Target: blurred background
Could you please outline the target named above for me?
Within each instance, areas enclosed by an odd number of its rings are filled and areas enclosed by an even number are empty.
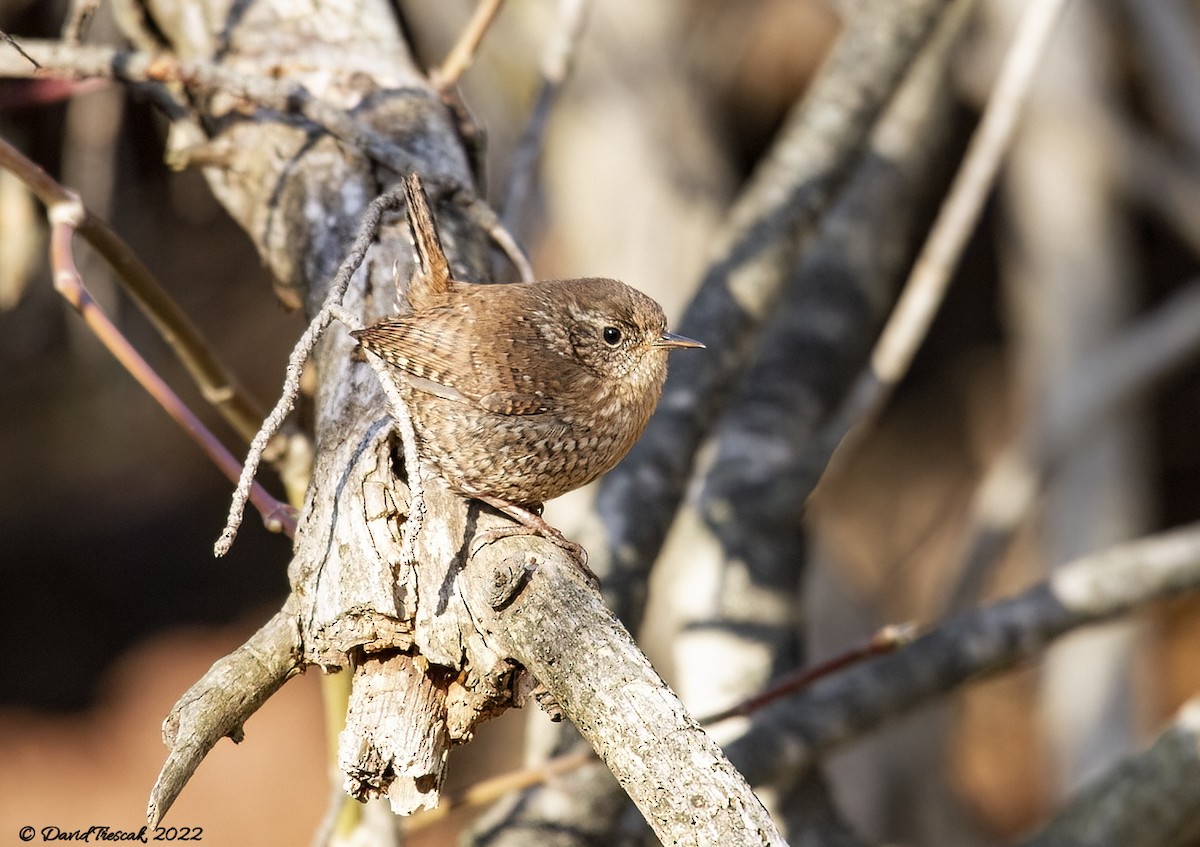
[[[1004,172],[931,333],[877,428],[825,478],[803,515],[813,551],[804,624],[811,659],[836,652],[894,620],[936,621],[957,578],[954,561],[974,489],[1008,443],[1042,413],[1096,351],[1196,280],[1200,225],[1200,6],[1183,0],[1110,0],[1074,4],[1058,28]],[[211,558],[232,488],[99,345],[49,284],[43,211],[16,180],[0,172],[0,726],[0,841],[27,825],[138,827],[163,756],[159,725],[179,694],[272,614],[287,592],[288,541],[249,522],[227,559]],[[540,277],[616,276],[650,293],[677,318],[701,276],[731,203],[857,4],[846,0],[612,0],[592,8],[573,74],[550,123],[539,190],[521,207],[518,227]],[[1194,596],[1158,606],[1135,619],[1067,638],[1041,663],[971,687],[831,757],[827,771],[843,814],[865,838],[937,844],[997,844],[1037,825],[1066,793],[1152,737],[1183,700],[1200,690],[1200,617]],[[74,190],[137,250],[264,406],[273,401],[302,318],[278,305],[256,252],[194,172],[173,172],[163,164],[164,120],[122,87],[90,83],[63,100],[46,81],[0,80],[0,134]],[[1200,368],[1184,356],[1160,379],[1088,427],[986,585],[987,596],[1007,595],[1042,578],[1049,567],[1121,539],[1200,518]],[[169,815],[168,824],[204,827],[207,843],[309,843],[330,793],[319,681],[313,672],[288,684],[248,723],[245,743],[218,745]],[[538,91],[538,64],[558,9],[551,0],[509,0],[463,82],[464,99],[487,134],[489,196],[501,197],[511,156]],[[915,252],[977,120],[1022,2],[982,1],[955,49],[951,78],[909,195],[907,256]],[[201,399],[157,336],[91,257],[80,265],[88,287],[144,355],[237,455],[245,449]],[[687,525],[677,528],[654,581],[643,641],[669,682],[688,654],[675,642],[690,564]],[[451,788],[518,766],[526,714],[507,714],[451,758]],[[399,13],[422,62],[440,60],[473,7],[459,0],[397,0]],[[0,28],[16,37],[56,37],[68,8],[63,0],[3,0]],[[591,495],[584,491],[552,504],[551,518],[569,532]],[[468,812],[413,837],[416,845],[448,843]],[[103,3],[88,38],[114,44],[119,37]]]

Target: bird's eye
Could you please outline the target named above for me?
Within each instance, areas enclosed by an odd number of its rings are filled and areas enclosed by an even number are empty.
[[[619,328],[612,326],[608,326],[603,329],[602,334],[603,339],[609,346],[615,346],[620,343],[623,334]]]

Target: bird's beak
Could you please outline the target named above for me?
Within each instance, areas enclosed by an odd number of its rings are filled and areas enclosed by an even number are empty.
[[[654,346],[668,348],[695,348],[704,349],[705,345],[700,342],[684,336],[668,332],[664,332]]]

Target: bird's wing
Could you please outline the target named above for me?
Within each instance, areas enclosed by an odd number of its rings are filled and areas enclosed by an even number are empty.
[[[413,388],[449,399],[477,404],[491,412],[507,415],[530,415],[548,412],[557,408],[563,386],[561,370],[572,368],[570,361],[554,355],[553,368],[543,367],[544,351],[538,356],[540,337],[527,337],[533,330],[518,322],[506,337],[465,341],[467,321],[461,310],[445,307],[426,310],[419,315],[390,318],[353,333],[365,349],[407,373]]]

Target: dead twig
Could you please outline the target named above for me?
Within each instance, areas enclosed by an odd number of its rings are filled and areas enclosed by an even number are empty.
[[[219,557],[226,554],[235,539],[254,478],[266,447],[293,407],[298,395],[303,368],[324,332],[339,314],[341,303],[352,277],[361,265],[371,244],[374,240],[384,213],[399,206],[403,195],[401,188],[395,188],[374,200],[367,208],[352,247],[331,283],[322,307],[312,319],[290,355],[280,398],[253,439],[236,486],[226,524],[214,547],[214,554]]]

